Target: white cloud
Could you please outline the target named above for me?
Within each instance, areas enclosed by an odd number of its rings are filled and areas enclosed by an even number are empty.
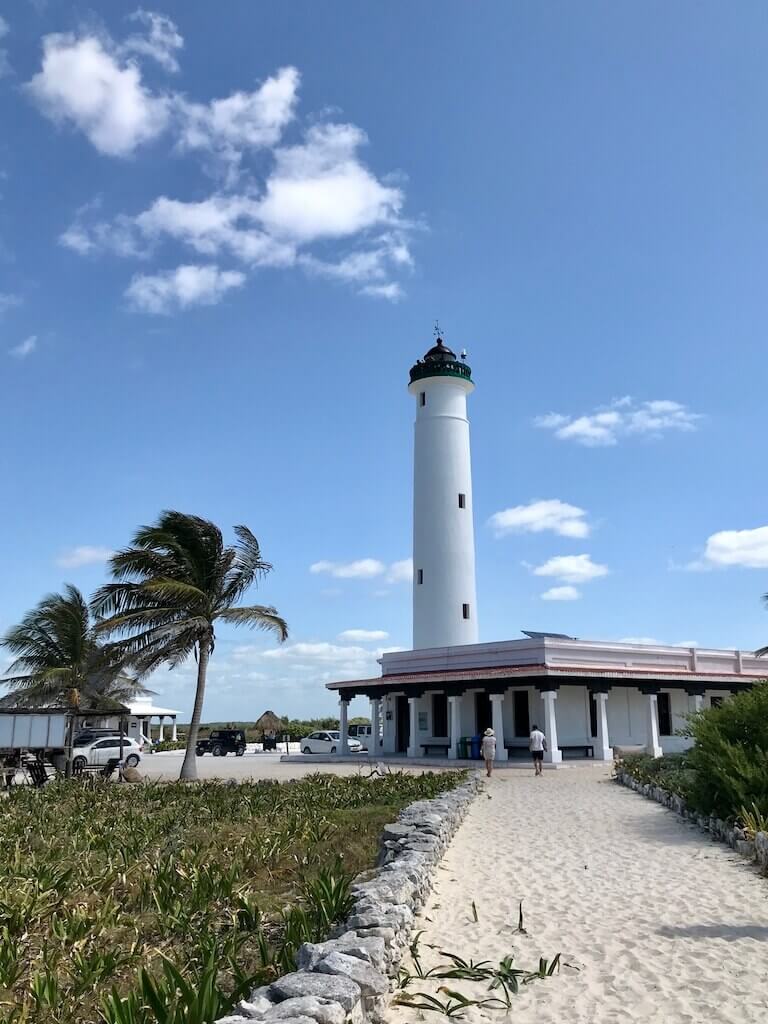
[[[614,401],[607,407],[597,409],[591,413],[575,417],[552,413],[534,418],[534,426],[553,431],[555,436],[562,440],[571,440],[589,447],[610,446],[617,444],[620,439],[635,435],[657,438],[670,431],[692,431],[696,429],[701,416],[688,410],[685,405],[671,400],[654,400],[638,403],[628,395]]]
[[[353,629],[349,629],[340,633],[337,638],[341,642],[354,642],[359,643],[381,641],[388,639],[389,635],[386,631],[379,630]]]
[[[360,294],[397,301],[404,296],[403,288],[396,282],[389,280],[392,273],[399,268],[411,266],[413,261],[406,241],[401,232],[385,232],[368,247],[349,254],[335,262],[319,259],[310,254],[300,256],[299,261],[302,267],[312,274],[326,277],[344,282],[361,284]]]
[[[279,237],[288,237],[298,242],[346,237],[377,226],[397,224],[403,201],[401,189],[384,185],[358,160],[357,149],[367,140],[364,132],[352,124],[325,124],[310,127],[304,144],[276,149],[276,168],[266,181],[266,193],[261,203],[261,219],[268,230]]]
[[[31,335],[14,347],[9,350],[9,354],[19,359],[24,359],[31,355],[37,348],[37,335]]]
[[[74,222],[58,238],[60,244],[84,256],[104,251],[108,251],[123,257],[141,257],[147,254],[145,244],[137,231],[133,220],[123,215],[117,216],[112,223],[92,221],[92,217],[101,207],[102,201],[99,196],[77,209]]]
[[[0,293],[0,315],[7,311],[9,309],[20,305],[22,301],[20,296],[10,293]]]
[[[239,90],[225,97],[196,102],[177,92],[151,90],[142,75],[142,61],[155,60],[167,71],[176,72],[183,40],[174,23],[163,15],[139,9],[132,17],[143,29],[120,42],[92,30],[45,36],[41,69],[25,87],[46,117],[78,127],[101,153],[124,158],[164,133],[176,141],[178,154],[195,154],[203,169],[223,173],[224,190],[192,202],[161,195],[145,211],[98,221],[93,215],[96,203],[84,207],[58,241],[81,256],[106,251],[126,257],[148,257],[160,242],[176,242],[217,261],[230,256],[248,268],[297,266],[310,273],[353,285],[361,295],[397,302],[404,292],[395,276],[413,265],[407,239],[414,226],[402,219],[403,189],[374,175],[358,155],[367,137],[357,125],[338,123],[312,123],[298,144],[280,144],[284,130],[295,119],[301,76],[296,66],[282,67],[251,91]],[[147,278],[134,280],[128,292],[141,309],[166,311],[167,302],[148,292]],[[272,161],[255,167],[245,163],[246,155],[261,149],[271,149]],[[354,251],[335,251],[329,244],[354,241]],[[324,245],[322,252],[308,251],[315,243]]]
[[[173,270],[151,275],[138,275],[133,278],[126,292],[126,296],[136,310],[158,314],[167,314],[179,309],[183,310],[196,305],[211,305],[220,301],[228,290],[242,286],[246,276],[238,271],[223,271],[214,265],[182,265]]]
[[[541,532],[549,530],[561,536],[580,538],[589,536],[590,526],[585,520],[586,512],[582,509],[556,499],[533,501],[526,505],[515,506],[496,513],[490,517],[489,523],[498,537],[515,532]]]
[[[378,285],[366,285],[361,290],[361,294],[373,297],[383,298],[394,302],[398,301],[404,296],[404,292],[400,284],[391,281],[390,283]]]
[[[568,601],[577,600],[582,596],[576,587],[569,585],[564,585],[551,588],[540,595],[543,600],[554,601]]]
[[[12,73],[7,51],[4,47],[0,47],[0,78]],[[8,24],[2,16],[0,16],[0,39],[2,39],[10,32]]]
[[[554,577],[571,584],[581,584],[608,575],[609,571],[606,566],[593,562],[588,554],[581,554],[577,555],[556,556],[532,570],[536,576]]]
[[[45,115],[57,122],[71,122],[86,135],[97,150],[109,156],[128,156],[139,146],[157,137],[167,126],[169,114],[168,100],[164,97],[154,97],[142,84],[141,71],[136,63],[122,58],[108,38],[101,39],[93,35],[78,36],[69,33],[44,36],[42,68],[25,87]]]
[[[387,583],[413,582],[413,564],[412,557],[392,563],[389,567],[387,573]]]
[[[314,642],[299,641],[268,649],[260,649],[250,645],[234,648],[233,661],[242,665],[250,664],[272,673],[278,670],[293,674],[293,678],[308,677],[321,686],[325,682],[341,678],[359,678],[380,676],[380,668],[377,661],[385,651],[400,650],[396,647],[378,647],[374,649],[346,644],[334,644],[326,641]]]
[[[91,546],[85,545],[66,550],[56,560],[56,565],[62,568],[76,568],[89,565],[104,563],[113,556],[114,551],[105,547]]]
[[[351,579],[351,578],[368,579],[380,576],[387,570],[384,563],[376,559],[370,558],[364,558],[347,563],[341,563],[322,560],[312,564],[309,571],[314,574],[328,574],[336,578]]]
[[[633,637],[623,637],[616,641],[618,643],[634,644],[657,645],[660,643],[657,639],[650,637]]]
[[[751,568],[768,568],[768,525],[752,529],[719,531],[707,539],[704,555],[707,565],[711,567],[720,567],[737,566]],[[698,564],[690,567],[700,567]]]
[[[140,9],[129,16],[130,20],[140,23],[147,28],[147,35],[137,33],[129,36],[120,47],[121,52],[128,54],[133,53],[148,57],[156,61],[168,72],[177,73],[180,69],[174,52],[183,47],[184,41],[173,21],[164,15]]]
[[[241,149],[271,147],[278,142],[286,125],[294,119],[300,81],[299,70],[290,66],[280,69],[257,89],[251,92],[238,91],[225,98],[214,100],[206,104],[189,102],[179,96],[175,105],[180,119],[180,146],[185,149],[227,150],[229,158],[235,158]]]
[[[135,218],[134,225],[145,238],[152,240],[165,235],[188,245],[198,253],[206,255],[217,255],[223,250],[245,263],[253,265],[288,266],[294,262],[295,250],[292,244],[274,239],[258,227],[258,203],[250,197],[244,196],[215,194],[203,201],[185,203],[165,197],[158,198],[151,207]]]

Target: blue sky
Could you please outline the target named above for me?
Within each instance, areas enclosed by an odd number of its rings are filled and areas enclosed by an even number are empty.
[[[377,650],[410,644],[409,582],[412,418],[406,371],[431,343],[435,317],[453,348],[467,347],[478,387],[471,400],[480,639],[508,639],[527,627],[609,640],[630,637],[751,649],[768,641],[768,619],[760,603],[768,566],[765,466],[765,357],[768,144],[766,132],[768,16],[762,4],[479,3],[405,4],[228,3],[85,4],[16,0],[0,4],[0,118],[0,339],[2,470],[0,628],[7,628],[46,592],[69,580],[88,592],[103,580],[105,556],[166,506],[252,527],[276,569],[259,594],[286,615],[292,638],[282,650],[258,634],[222,631],[211,671],[206,718],[255,718],[266,706],[295,715],[330,711],[325,679],[376,673]],[[190,709],[192,669],[163,674],[153,682],[167,706]]]

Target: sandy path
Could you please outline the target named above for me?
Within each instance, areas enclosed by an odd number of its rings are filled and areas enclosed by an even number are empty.
[[[582,970],[564,968],[558,977],[527,986],[516,1000],[510,1018],[518,1024],[609,1024],[642,1021],[646,1024],[687,1024],[691,1022],[749,1024],[768,1020],[768,881],[725,847],[715,844],[662,807],[614,784],[602,768],[561,769],[536,779],[526,773],[498,773],[476,801],[437,871],[436,889],[420,917],[422,959],[426,968],[439,961],[427,943],[469,958],[495,961],[513,952],[519,967],[537,966],[539,955],[551,957],[558,952]],[[408,990],[434,992],[443,983],[471,997],[483,996],[486,987],[462,981],[416,982]],[[390,1022],[445,1021],[443,1015],[392,1006]],[[466,1012],[466,1021],[503,1021],[504,1011],[473,1008]],[[516,933],[521,898],[528,936]],[[480,922],[473,921],[471,902],[475,901]]]

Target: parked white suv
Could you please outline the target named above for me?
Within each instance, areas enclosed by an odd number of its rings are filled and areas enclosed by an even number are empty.
[[[327,753],[334,754],[339,752],[341,745],[339,731],[317,731],[304,738],[300,742],[300,749],[303,754],[316,754]],[[349,737],[348,742],[348,748],[350,752],[357,753],[362,751],[362,744],[356,739]]]
[[[75,742],[73,753],[73,767],[91,765],[106,766],[110,760],[120,758],[120,736],[115,736],[89,739],[81,743]],[[135,767],[140,763],[142,755],[141,745],[134,739],[124,735],[123,740],[123,762],[126,767]]]

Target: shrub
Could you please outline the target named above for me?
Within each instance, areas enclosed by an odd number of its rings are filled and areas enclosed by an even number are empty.
[[[744,807],[753,809],[759,815],[768,815],[768,683],[764,682],[746,692],[736,695],[719,706],[704,710],[691,719],[688,731],[696,743],[688,755],[688,763],[694,771],[691,797],[694,807],[704,813],[711,813],[724,819],[735,818]]]
[[[679,754],[671,754],[656,758],[646,754],[628,755],[616,766],[641,783],[654,785],[672,792],[690,802],[694,784],[694,773],[691,767],[689,752]]]

